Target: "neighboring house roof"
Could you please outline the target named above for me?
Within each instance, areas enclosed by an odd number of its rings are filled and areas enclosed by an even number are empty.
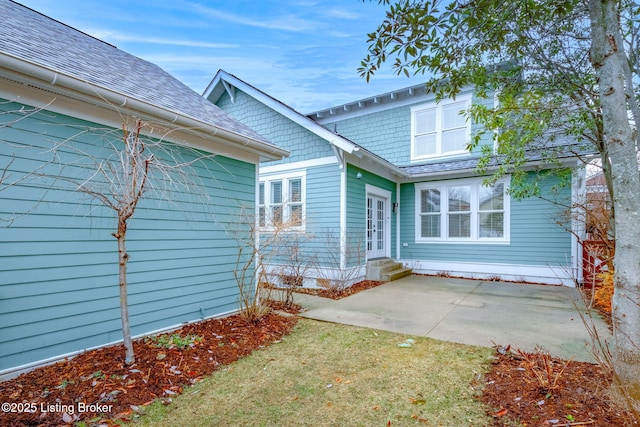
[[[204,92],[203,97],[214,103],[227,91],[233,100],[235,87],[238,89],[311,132],[326,140],[331,144],[347,153],[366,158],[378,165],[385,168],[393,174],[402,177],[406,177],[405,173],[399,168],[388,161],[346,138],[330,130],[306,116],[300,113],[278,100],[224,70],[219,70]]]
[[[0,0],[0,15],[3,21],[0,27],[0,74],[27,83],[46,88],[55,92],[60,91],[65,95],[85,100],[89,98],[99,105],[139,111],[186,128],[194,129],[245,147],[271,159],[287,156],[288,152],[279,148],[205,99],[156,65],[129,54],[111,45],[12,1]]]

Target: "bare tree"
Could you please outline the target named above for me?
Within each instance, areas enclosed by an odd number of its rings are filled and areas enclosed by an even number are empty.
[[[193,161],[182,161],[176,151],[171,149],[171,145],[161,139],[155,140],[144,136],[153,132],[151,125],[137,118],[132,125],[123,122],[120,136],[116,138],[113,130],[108,130],[102,139],[104,151],[100,155],[83,150],[74,141],[78,135],[68,139],[54,148],[56,154],[67,151],[79,156],[79,164],[64,164],[63,167],[79,167],[83,171],[90,171],[90,175],[85,179],[81,179],[60,175],[52,178],[70,183],[75,186],[74,190],[88,195],[114,212],[117,218],[116,230],[112,235],[117,239],[120,310],[125,351],[125,364],[133,364],[135,360],[129,317],[127,282],[127,267],[130,257],[126,245],[128,228],[139,204],[149,190],[163,193],[159,196],[167,201],[171,199],[170,192],[179,190],[181,186],[186,186],[193,182],[195,174],[186,171],[194,162],[210,156],[199,156]],[[95,134],[100,133],[95,129],[83,130],[83,132]]]
[[[328,231],[324,234],[324,240],[325,250],[323,251],[322,258],[318,263],[319,285],[332,293],[340,293],[358,281],[362,279],[361,269],[365,262],[364,230],[357,230],[353,232],[345,232],[345,244],[343,248],[339,248],[340,244],[340,232]]]
[[[41,108],[21,106],[20,108],[4,111],[0,111],[0,143],[15,150],[33,148],[27,145],[18,145],[3,139],[1,133],[2,129],[10,128],[25,119],[41,111]],[[35,170],[27,173],[20,174],[19,177],[14,178],[12,171],[12,167],[16,157],[15,153],[7,157],[8,161],[0,163],[0,191],[4,190],[21,182],[38,173],[41,168],[44,167],[45,163]],[[10,226],[17,217],[23,214],[14,213],[4,217],[0,216],[0,224],[4,223],[5,226]],[[13,103],[13,101],[1,101],[0,106]]]

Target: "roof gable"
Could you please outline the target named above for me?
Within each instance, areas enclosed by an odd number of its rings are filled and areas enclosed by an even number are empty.
[[[382,158],[344,137],[331,131],[310,118],[300,113],[283,103],[233,75],[223,70],[219,70],[202,95],[214,104],[226,93],[234,100],[236,88],[305,129],[325,140],[333,146],[349,154],[353,154],[359,157],[365,157],[388,170],[397,176],[405,175],[399,168]]]
[[[218,100],[223,93],[227,92],[233,101],[235,88],[238,88],[263,104],[278,112],[292,121],[314,133],[336,146],[350,153],[358,151],[359,147],[354,143],[332,132],[283,103],[233,75],[223,70],[219,70],[212,81],[204,92],[203,97],[214,103]]]

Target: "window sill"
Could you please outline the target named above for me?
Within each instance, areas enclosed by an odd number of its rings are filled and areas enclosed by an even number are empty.
[[[413,157],[409,160],[413,163],[416,163],[437,160],[447,160],[471,157],[472,153],[468,151],[464,150],[465,151],[460,151],[443,154],[417,157]]]
[[[414,240],[416,244],[451,244],[474,245],[509,245],[511,240],[505,239],[483,239],[479,240],[463,239],[426,239],[423,238]]]
[[[278,230],[280,229],[273,227],[262,227],[258,228],[258,231],[264,233],[271,233],[275,232],[279,230],[279,234],[280,233],[302,233],[306,231],[306,227],[303,225],[304,226],[292,227],[283,227],[285,228]]]

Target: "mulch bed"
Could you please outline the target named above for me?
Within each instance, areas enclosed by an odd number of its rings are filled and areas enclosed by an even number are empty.
[[[555,359],[543,353],[513,352],[499,348],[489,373],[485,375],[482,401],[491,408],[489,413],[494,419],[494,426],[621,426],[639,426],[640,422],[630,413],[614,405],[610,400],[609,389],[611,382],[611,373],[599,365]]]
[[[40,368],[0,384],[0,396],[18,412],[0,412],[0,426],[48,426],[71,425],[83,419],[87,425],[115,426],[122,420],[131,420],[156,398],[166,404],[185,387],[195,383],[219,368],[279,340],[293,329],[303,308],[295,305],[288,307],[281,302],[269,301],[273,311],[256,324],[249,323],[238,315],[191,324],[163,336],[166,340],[141,339],[135,342],[136,364],[124,366],[124,349],[122,345],[87,352],[56,364]],[[640,426],[639,421],[610,402],[608,390],[611,382],[611,374],[600,366],[587,363],[569,362],[551,358],[537,358],[530,353],[521,353],[499,348],[489,372],[484,376],[482,400],[487,406],[496,426]],[[337,299],[377,286],[383,282],[363,281],[342,292],[327,289],[295,290],[330,298]],[[537,365],[539,373],[552,372],[545,378],[558,379],[552,387],[543,387],[534,375]],[[80,404],[93,405],[80,413]],[[179,345],[189,343],[182,349],[167,342]]]
[[[156,399],[161,399],[168,404],[173,396],[180,393],[184,387],[197,382],[217,369],[272,343],[280,339],[292,330],[298,318],[294,316],[284,316],[271,312],[258,323],[250,324],[238,315],[195,323],[164,335],[166,340],[141,339],[134,342],[136,363],[127,367],[124,363],[124,347],[120,345],[87,352],[65,361],[33,370],[16,378],[0,383],[0,397],[11,406],[0,411],[0,426],[49,426],[70,425],[82,419],[89,424],[118,425],[118,420],[129,420],[140,408]],[[184,349],[178,348],[172,342],[180,345],[190,342]],[[200,338],[188,340],[188,336]],[[6,412],[7,408],[16,412]]]
[[[306,288],[298,287],[294,289],[294,292],[312,295],[338,300],[365,290],[373,288],[383,284],[385,282],[369,280],[364,280],[345,288]]]

